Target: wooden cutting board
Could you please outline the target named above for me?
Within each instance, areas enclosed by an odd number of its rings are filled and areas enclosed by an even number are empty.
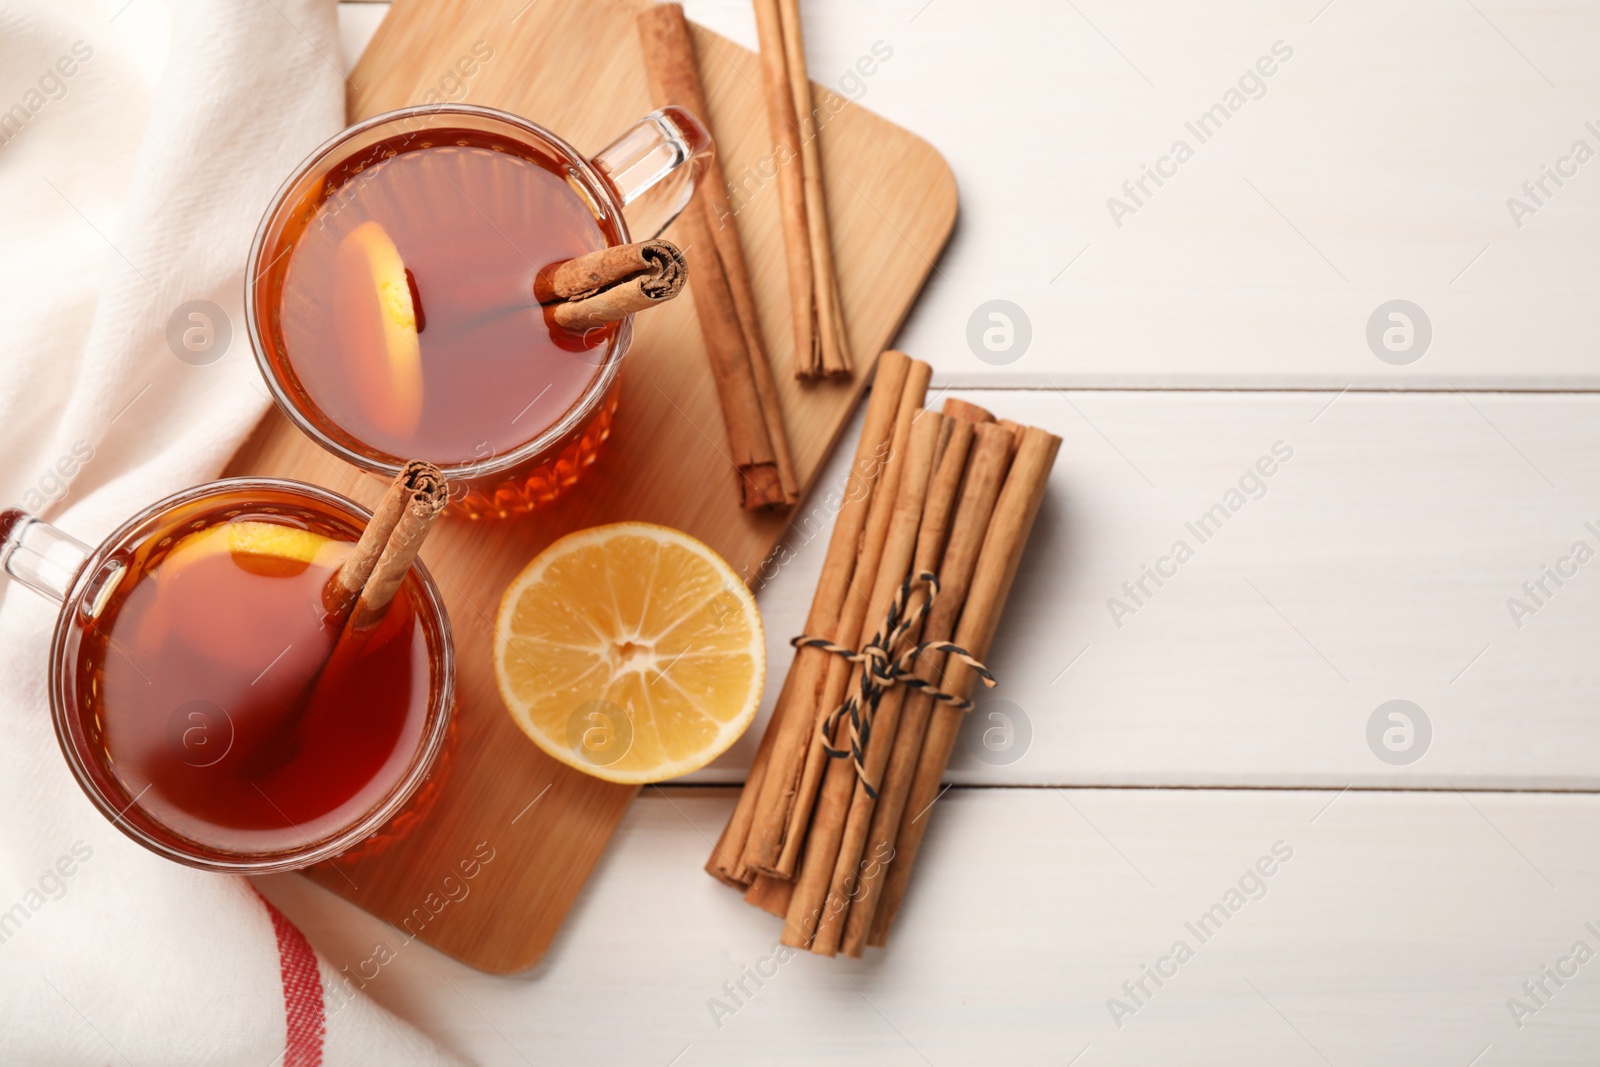
[[[455,737],[433,802],[405,835],[375,854],[316,867],[308,877],[462,962],[489,972],[516,972],[538,963],[637,790],[592,779],[547,757],[512,724],[498,697],[491,659],[493,619],[505,584],[543,547],[569,531],[611,521],[645,520],[683,529],[712,545],[741,573],[754,574],[784,533],[789,516],[754,516],[739,510],[719,411],[690,296],[640,318],[624,370],[617,426],[598,463],[557,502],[517,522],[442,522],[422,554],[444,592],[460,656]],[[844,301],[858,365],[854,382],[800,385],[792,378],[792,342],[776,184],[760,167],[771,152],[755,54],[696,27],[714,135],[730,182],[767,340],[774,358],[800,480],[809,489],[870,375],[874,356],[888,344],[923,284],[953,227],[957,200],[953,176],[926,142],[851,104],[827,121],[820,135]],[[348,115],[352,122],[399,106],[444,98],[507,109],[551,128],[585,152],[597,152],[652,107],[633,20],[638,0],[397,0],[350,79]],[[382,484],[322,452],[273,411],[236,456],[228,474],[271,474],[316,482],[372,505]]]

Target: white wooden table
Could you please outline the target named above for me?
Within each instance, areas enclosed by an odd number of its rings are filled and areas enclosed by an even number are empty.
[[[991,664],[1003,683],[973,714],[892,948],[860,962],[799,957],[737,1004],[723,987],[772,951],[777,927],[700,871],[763,725],[693,783],[645,791],[541,968],[513,979],[476,974],[302,880],[271,878],[263,887],[338,967],[398,947],[368,994],[477,1063],[856,1063],[1579,1064],[1600,1056],[1600,731],[1600,400],[1600,258],[1600,8],[1584,2],[1257,0],[1202,4],[1084,0],[813,0],[805,5],[812,74],[933,141],[952,162],[964,195],[960,228],[899,343],[936,366],[935,385],[1064,435],[1062,455]],[[800,625],[825,542],[818,537],[760,596],[777,663]],[[689,15],[746,44],[755,39],[745,0],[688,0]],[[967,341],[997,299],[1032,338],[995,353]],[[359,52],[383,9],[345,6],[346,51]],[[996,713],[1014,725],[1012,749],[977,758]],[[1217,504],[1238,504],[1203,539],[1188,527]],[[845,75],[880,42],[893,52],[869,77]],[[1217,903],[1229,917],[1191,929]],[[1270,479],[1249,474],[1277,449]],[[1193,558],[1162,562],[1181,539]]]

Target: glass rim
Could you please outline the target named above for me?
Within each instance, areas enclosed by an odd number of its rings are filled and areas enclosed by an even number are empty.
[[[358,503],[328,489],[289,479],[263,477],[235,477],[208,482],[164,497],[129,518],[90,551],[63,601],[54,631],[49,655],[51,716],[58,743],[76,781],[93,805],[122,833],[153,852],[186,866],[224,873],[255,875],[297,870],[334,857],[361,842],[404,808],[433,770],[444,745],[453,713],[455,682],[455,650],[452,628],[437,585],[419,558],[412,567],[424,606],[441,639],[438,655],[429,659],[438,676],[427,709],[432,722],[422,737],[407,772],[382,802],[337,832],[298,848],[268,852],[245,852],[200,845],[189,850],[153,835],[124,817],[138,803],[136,798],[120,808],[96,783],[71,734],[66,703],[75,670],[61,662],[73,618],[88,587],[107,558],[147,524],[175,508],[233,491],[263,490],[281,492],[323,504],[351,518],[370,522],[371,512]],[[169,831],[174,840],[188,840],[175,831]]]
[[[315,148],[278,187],[258,224],[248,253],[244,284],[244,313],[253,356],[278,410],[301,431],[328,452],[364,470],[390,477],[398,474],[409,459],[396,457],[382,459],[354,448],[327,432],[305,413],[274,370],[260,327],[255,287],[270,266],[257,269],[269,236],[293,188],[349,141],[376,128],[408,118],[458,115],[502,123],[524,135],[531,134],[556,149],[580,176],[589,192],[600,200],[615,221],[622,245],[631,240],[623,205],[609,181],[591,161],[566,140],[540,124],[501,109],[469,104],[438,103],[411,105],[386,111],[346,127]],[[631,314],[621,321],[611,344],[616,351],[607,358],[580,398],[563,416],[532,439],[514,448],[479,460],[439,465],[448,480],[474,480],[516,471],[580,428],[612,388],[631,337]]]

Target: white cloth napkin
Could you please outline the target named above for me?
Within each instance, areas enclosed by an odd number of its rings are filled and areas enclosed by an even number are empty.
[[[315,146],[342,126],[344,90],[332,0],[0,0],[0,203],[5,205],[5,240],[0,246],[0,506],[23,505],[91,544],[136,510],[163,495],[215,477],[268,404],[252,359],[241,309],[246,252],[257,221],[279,183]],[[22,587],[0,581],[0,1060],[7,1064],[395,1064],[455,1062],[415,1031],[356,994],[243,879],[194,871],[156,857],[122,836],[84,799],[59,753],[49,720],[45,669],[54,609]],[[180,316],[177,346],[168,343],[168,320],[189,301],[209,301],[223,312],[211,323]]]

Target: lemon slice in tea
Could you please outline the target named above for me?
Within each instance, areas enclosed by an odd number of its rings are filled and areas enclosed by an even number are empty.
[[[257,520],[241,520],[215,525],[184,536],[170,551],[161,566],[174,570],[189,562],[206,556],[229,552],[240,567],[268,575],[299,573],[321,556],[340,557],[348,550],[346,546],[320,534],[297,527]]]
[[[142,641],[155,648],[175,631],[202,656],[231,664],[255,645],[248,634],[283,622],[255,615],[232,612],[197,613],[178,606],[195,602],[181,591],[199,584],[201,588],[221,577],[219,569],[237,568],[263,579],[302,582],[307,592],[306,604],[294,612],[295,621],[314,618],[320,585],[353,550],[353,545],[298,527],[254,519],[238,519],[185,534],[153,568],[150,594],[156,598],[141,627]]]
[[[544,550],[511,582],[501,601],[496,628],[495,669],[501,694],[514,720],[548,755],[610,782],[635,784],[661,781],[699,769],[727,749],[748,727],[760,702],[765,670],[765,645],[759,613],[748,587],[719,555],[695,538],[663,526],[630,522],[597,527],[567,535]]]
[[[421,325],[411,286],[401,255],[389,235],[378,222],[368,220],[346,235],[339,247],[333,299],[338,337],[357,376],[357,393],[373,421],[390,433],[406,437],[416,429],[423,408],[423,378],[419,336]]]

